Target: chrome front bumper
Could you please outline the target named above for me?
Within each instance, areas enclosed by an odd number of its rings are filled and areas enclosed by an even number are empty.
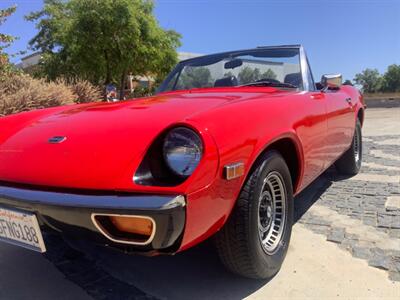
[[[180,195],[147,195],[143,194],[92,192],[77,193],[56,191],[48,191],[0,185],[0,207],[35,213],[37,217],[42,230],[53,229],[68,238],[77,239],[118,248],[132,252],[173,252],[178,249],[184,229],[186,214],[186,205],[185,198]],[[116,215],[141,216],[150,218],[155,221],[156,229],[154,235],[149,243],[142,244],[128,243],[121,243],[111,239],[101,231],[92,219],[92,215],[104,215],[102,214]]]

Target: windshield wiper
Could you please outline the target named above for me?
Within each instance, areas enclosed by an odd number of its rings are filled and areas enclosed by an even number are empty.
[[[266,80],[261,80],[263,81],[258,81],[245,84],[240,86],[244,87],[247,86],[254,86],[258,87],[263,86],[280,87],[289,88],[298,88],[297,86],[292,84],[288,83],[275,82]]]

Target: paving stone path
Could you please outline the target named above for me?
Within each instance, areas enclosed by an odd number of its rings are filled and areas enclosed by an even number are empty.
[[[132,285],[122,281],[112,276],[108,273],[91,258],[91,255],[87,255],[68,246],[62,238],[56,234],[46,233],[45,238],[49,250],[44,254],[46,258],[53,263],[56,268],[68,279],[83,289],[88,295],[97,300],[104,300],[108,299],[117,300],[156,300],[157,298],[152,296]]]
[[[400,141],[400,135],[393,136],[383,136],[365,137],[363,145],[364,154],[363,161],[363,166],[360,174],[352,178],[345,178],[338,175],[334,168],[330,169],[314,183],[296,198],[296,208],[297,220],[315,232],[325,235],[328,241],[336,243],[343,249],[347,250],[355,257],[367,260],[370,266],[386,270],[391,280],[400,281],[400,151],[399,147]]]

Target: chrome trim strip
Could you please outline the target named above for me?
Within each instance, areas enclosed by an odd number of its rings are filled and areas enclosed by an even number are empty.
[[[131,215],[110,214],[104,213],[105,214],[98,213],[94,213],[92,214],[91,215],[91,219],[94,225],[99,231],[102,234],[108,239],[116,243],[133,245],[137,245],[144,246],[150,244],[153,240],[155,236],[156,230],[156,223],[153,218],[147,216]],[[117,239],[113,237],[99,224],[95,218],[97,216],[105,216],[126,217],[132,217],[151,220],[153,227],[152,233],[148,240],[147,240],[143,242],[135,242],[127,240],[119,239]]]
[[[51,144],[58,144],[62,143],[67,140],[67,137],[63,136],[55,136],[50,138],[49,137],[48,142]]]
[[[186,200],[184,196],[180,195],[179,195],[167,203],[162,206],[163,209],[169,209],[174,208],[179,206],[184,207],[186,206]]]
[[[36,204],[82,208],[116,209],[137,210],[163,210],[177,207],[181,205],[186,204],[184,196],[180,195],[157,195],[135,194],[123,194],[119,195],[111,194],[86,195],[61,192],[54,192],[42,191],[4,186],[0,186],[0,198],[15,200],[34,205]]]
[[[302,46],[299,47],[300,57],[300,67],[302,75],[303,83],[303,89],[304,91],[308,91],[312,90],[310,84],[308,80],[308,71],[309,73],[308,67],[307,58],[304,47]]]

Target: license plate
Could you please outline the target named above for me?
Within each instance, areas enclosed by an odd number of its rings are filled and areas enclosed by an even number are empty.
[[[0,241],[6,242],[23,247],[36,251],[43,253],[46,252],[45,246],[38,222],[36,217],[34,214],[0,208]]]

